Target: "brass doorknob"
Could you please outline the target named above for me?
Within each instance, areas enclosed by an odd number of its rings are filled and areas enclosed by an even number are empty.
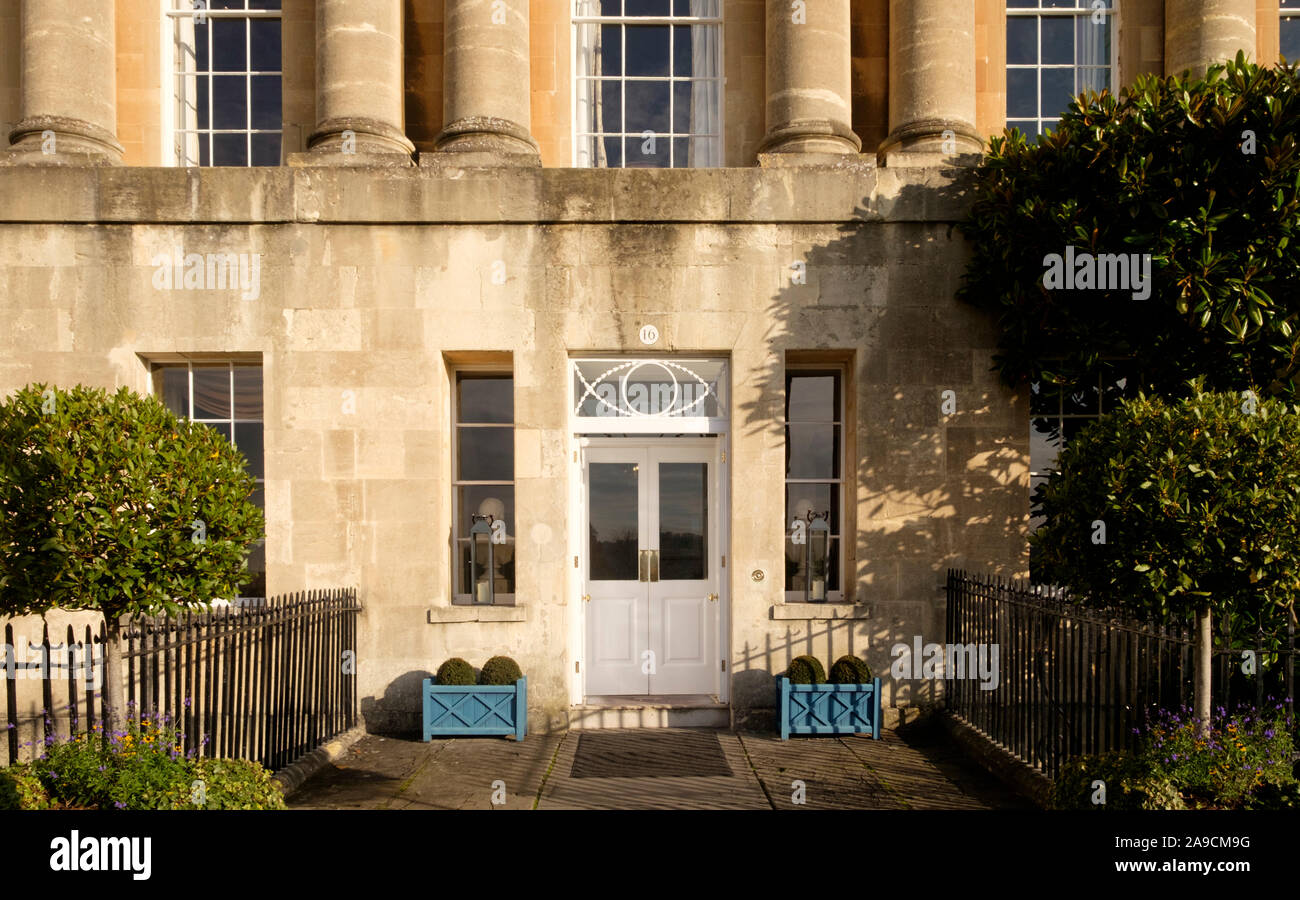
[[[715,593],[711,593],[706,596],[709,602],[715,602],[719,599],[719,595]]]
[[[585,602],[590,602],[591,598],[590,594],[584,594],[582,598]]]

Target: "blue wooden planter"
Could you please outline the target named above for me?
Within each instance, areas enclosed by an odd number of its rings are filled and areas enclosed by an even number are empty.
[[[522,740],[527,732],[526,676],[512,685],[439,685],[431,678],[423,679],[423,738],[426,742],[437,736],[515,735],[517,740]]]
[[[784,675],[778,679],[778,713],[782,740],[787,740],[791,734],[819,735],[865,733],[879,740],[881,719],[880,698],[880,678],[866,684],[792,684]]]

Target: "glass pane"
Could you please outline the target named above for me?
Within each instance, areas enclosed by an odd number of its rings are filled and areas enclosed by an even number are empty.
[[[264,462],[263,427],[262,423],[237,423],[235,427],[235,445],[245,456],[248,460],[248,471],[256,478],[264,478]]]
[[[1072,65],[1076,62],[1074,54],[1074,17],[1058,16],[1045,16],[1040,21],[1042,49],[1042,63],[1046,65],[1061,64]]]
[[[800,483],[786,484],[787,500],[786,507],[785,534],[790,535],[792,528],[792,523],[795,518],[805,522],[807,513],[810,509],[819,515],[829,510],[829,522],[832,534],[839,534],[840,511],[839,506],[840,484]]]
[[[708,82],[674,82],[673,87],[673,132],[681,134],[689,134],[691,130],[692,96],[694,88],[702,92],[708,90]],[[678,165],[684,164],[684,160],[679,160]]]
[[[1092,16],[1079,16],[1075,20],[1078,54],[1077,63],[1082,66],[1109,66],[1111,59],[1111,20],[1108,16],[1101,24],[1094,22]]]
[[[246,69],[247,56],[246,51],[246,19],[215,18],[210,20],[212,32],[214,62],[213,71],[242,71]]]
[[[628,16],[668,16],[671,12],[670,0],[626,0],[624,14]]]
[[[632,463],[592,463],[589,467],[589,580],[634,581],[638,579],[639,504],[639,467]]]
[[[1031,472],[1042,473],[1055,467],[1057,456],[1062,445],[1062,437],[1059,419],[1041,417],[1032,419],[1030,437],[1031,461]]]
[[[179,416],[188,418],[191,414],[189,402],[188,381],[188,374],[186,366],[168,366],[162,368],[162,401],[165,406],[174,413]]]
[[[194,365],[193,370],[194,398],[194,417],[198,419],[231,419],[230,369],[227,365],[213,366]]]
[[[457,450],[458,470],[457,481],[513,481],[513,427],[482,427],[464,426],[457,428],[458,445]]]
[[[785,542],[784,573],[784,590],[789,591],[804,592],[808,570],[807,560],[812,558],[807,544],[795,544],[788,536]],[[825,591],[839,591],[841,582],[840,541],[837,537],[829,539],[827,561],[824,566],[816,563],[812,566],[815,576],[814,581],[825,580]],[[820,546],[816,546],[816,552],[820,553]],[[810,587],[816,588],[815,584]]]
[[[217,129],[244,129],[248,128],[247,107],[247,82],[244,76],[214,76],[212,80],[213,102],[213,127]]]
[[[814,375],[787,375],[787,422],[816,422],[829,423],[839,420],[838,376],[821,373]]]
[[[1280,45],[1282,57],[1290,61],[1300,60],[1300,17],[1284,17],[1281,22]]]
[[[217,134],[213,136],[213,165],[220,166],[247,166],[247,134],[239,134]]]
[[[618,168],[623,167],[622,142],[621,137],[608,137],[603,140],[603,156],[595,162],[598,167]]]
[[[622,11],[621,0],[600,0],[600,10],[599,14],[603,16],[620,16]]]
[[[708,492],[706,463],[660,463],[659,468],[659,526],[660,580],[699,580],[707,577]]]
[[[1007,63],[1013,65],[1022,64],[1031,65],[1037,63],[1037,18],[1026,16],[1008,16],[1007,21]]]
[[[1007,73],[1007,83],[1008,97],[1007,104],[1008,118],[1021,117],[1036,117],[1038,113],[1037,106],[1037,69],[1010,69]]]
[[[466,539],[473,524],[471,516],[491,516],[494,521],[505,521],[507,537],[515,535],[514,520],[514,485],[472,485],[457,487],[457,536],[461,539]]]
[[[194,27],[194,35],[195,71],[209,71],[209,25],[205,23],[196,23]]]
[[[666,81],[647,81],[643,82],[629,81],[624,84],[626,103],[626,129],[629,133],[638,135],[648,130],[658,134],[669,131],[669,99],[670,83]],[[656,153],[661,152],[667,157],[667,147],[655,148]],[[642,150],[643,155],[653,155],[646,151]]]
[[[622,75],[622,25],[600,25],[600,45],[598,49],[596,68],[591,75]]]
[[[1054,118],[1059,117],[1068,107],[1075,96],[1074,79],[1074,69],[1042,69],[1042,116]]]
[[[692,74],[692,34],[693,30],[692,26],[673,26],[673,69],[672,74],[679,76],[688,76]]]
[[[635,76],[669,76],[669,26],[625,26],[626,66],[626,75]]]
[[[278,130],[282,127],[281,96],[281,77],[277,75],[271,76],[253,76],[251,85],[253,106],[251,127],[255,129]]]
[[[254,419],[261,420],[263,416],[263,379],[261,366],[236,365],[233,369],[234,391],[234,417],[238,419]]]
[[[840,426],[796,424],[787,427],[787,478],[838,478],[840,474]]]
[[[513,379],[508,377],[480,378],[461,376],[458,382],[458,423],[487,423],[508,424],[513,422]]]
[[[252,166],[279,166],[281,161],[281,135],[277,132],[272,133],[256,133],[251,136],[253,155]]]
[[[256,19],[250,22],[251,59],[253,71],[277,72],[281,70],[281,22],[277,19]]]
[[[1034,415],[1056,415],[1060,414],[1059,403],[1060,390],[1056,385],[1044,385],[1039,382],[1033,382],[1030,387],[1030,412]]]
[[[689,142],[687,138],[674,138],[672,141],[672,148],[673,156],[670,164],[675,167],[686,167],[689,157]]]
[[[487,552],[485,543],[480,539],[478,551],[482,558],[472,561],[469,541],[465,540],[458,541],[460,561],[458,576],[458,593],[469,593],[468,585],[472,583],[476,585],[486,585]],[[495,595],[515,593],[515,584],[514,542],[511,538],[506,544],[492,545],[492,562],[494,569],[493,590]],[[475,567],[475,576],[471,580],[470,573],[471,561]],[[482,599],[486,599],[485,592]]]
[[[599,133],[619,133],[623,131],[622,107],[622,90],[620,82],[612,80],[599,80],[591,83],[595,94],[592,110],[598,110],[599,115],[591,124],[592,131]]]

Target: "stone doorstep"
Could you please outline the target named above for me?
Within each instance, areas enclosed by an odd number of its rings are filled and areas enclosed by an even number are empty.
[[[731,723],[731,707],[710,697],[690,695],[671,700],[665,697],[627,698],[587,698],[592,699],[607,699],[604,703],[586,703],[572,706],[569,711],[569,728],[575,731],[613,729],[650,728],[728,728]]]

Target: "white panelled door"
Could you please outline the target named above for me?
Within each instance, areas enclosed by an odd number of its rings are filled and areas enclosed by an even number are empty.
[[[719,675],[719,534],[715,447],[713,440],[661,443],[629,442],[624,445],[586,448],[584,470],[587,513],[586,568],[586,695],[718,694]]]

